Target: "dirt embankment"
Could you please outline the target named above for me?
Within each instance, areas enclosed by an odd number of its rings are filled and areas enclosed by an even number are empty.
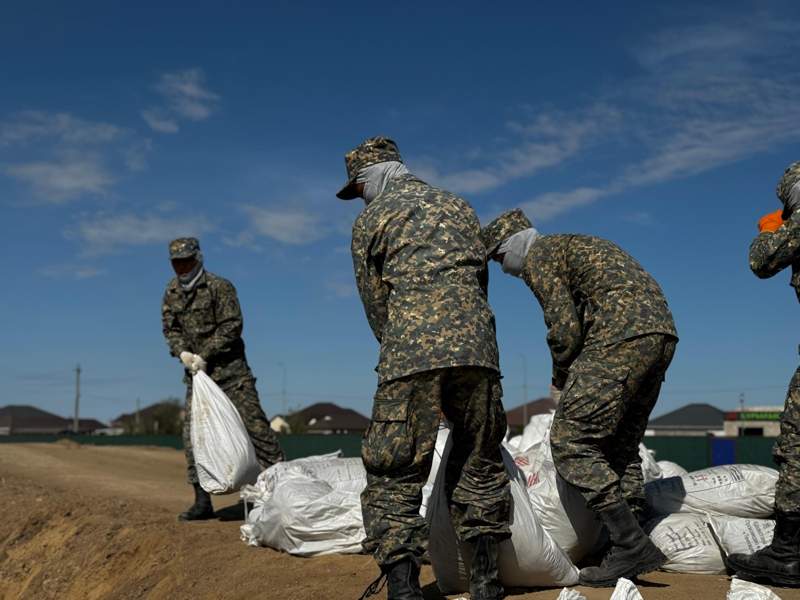
[[[179,599],[263,598],[270,599],[356,599],[379,572],[369,556],[337,556],[301,559],[262,548],[250,548],[238,539],[241,512],[234,496],[215,498],[215,507],[223,519],[191,524],[178,523],[175,515],[191,501],[191,490],[184,482],[183,455],[169,449],[76,446],[68,444],[0,445],[0,599],[126,599],[130,598]],[[723,600],[730,583],[726,577],[659,574],[648,575],[639,587],[645,599]],[[559,590],[516,592],[512,598],[556,600]],[[440,598],[429,567],[423,569],[426,599]],[[581,590],[589,600],[608,600],[611,590]],[[775,590],[783,600],[800,600],[800,590]]]

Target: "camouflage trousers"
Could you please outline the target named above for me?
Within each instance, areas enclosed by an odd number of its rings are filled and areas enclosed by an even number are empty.
[[[504,538],[509,536],[510,502],[509,485],[500,450],[506,430],[506,418],[502,403],[502,391],[499,375],[491,370],[478,367],[454,367],[423,372],[381,384],[375,395],[371,422],[362,442],[362,457],[367,473],[367,486],[361,497],[366,537],[363,550],[374,555],[379,565],[388,565],[406,558],[417,560],[426,552],[428,532],[426,522],[419,514],[423,487],[429,477],[440,420],[443,414],[451,423],[452,446],[445,472],[445,487],[455,531],[461,540],[468,540],[482,534],[489,534]]]
[[[585,498],[590,509],[597,512],[625,499],[636,513],[644,509],[645,503],[641,462],[638,452],[651,412],[655,405],[667,370],[674,355],[677,339],[667,335],[651,334],[605,346],[591,347],[583,351],[571,366],[551,430],[551,446],[555,467],[562,478],[579,489]]]
[[[773,451],[773,456],[779,468],[779,478],[777,483],[775,505],[777,510],[787,513],[800,513],[800,368],[798,368],[791,380],[781,420],[781,430]]]
[[[264,469],[285,459],[280,446],[277,435],[271,428],[268,420],[260,404],[259,398],[255,385],[256,379],[249,374],[244,376],[227,380],[218,384],[238,410],[254,446],[257,460]],[[188,482],[192,484],[199,483],[194,458],[191,439],[191,420],[192,388],[191,383],[187,387],[185,406],[185,416],[183,430],[183,441],[187,465]]]

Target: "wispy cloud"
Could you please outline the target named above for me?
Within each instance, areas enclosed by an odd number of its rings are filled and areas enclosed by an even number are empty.
[[[325,282],[325,287],[332,297],[345,299],[354,297],[356,294],[356,285],[354,280],[347,281],[336,279],[332,279]]]
[[[141,111],[141,115],[147,124],[155,131],[162,133],[175,133],[179,131],[179,119],[185,119],[195,121],[201,121],[209,118],[219,104],[219,95],[211,91],[207,86],[205,73],[199,68],[189,69],[162,74],[154,89],[163,97],[165,105],[153,107]]]
[[[59,203],[83,194],[104,195],[115,180],[100,158],[92,155],[86,156],[73,155],[54,161],[37,161],[8,165],[2,169],[5,174],[30,185],[38,196],[52,202]]]
[[[547,220],[571,210],[629,190],[695,175],[742,160],[780,144],[800,140],[800,105],[796,100],[800,91],[800,76],[794,66],[796,53],[800,46],[794,33],[798,24],[761,13],[745,16],[728,16],[728,22],[692,26],[659,32],[643,41],[632,53],[644,70],[641,76],[622,83],[602,96],[602,105],[613,113],[625,114],[625,126],[617,131],[628,146],[639,158],[620,161],[604,179],[584,182],[574,189],[545,192],[521,204],[537,220]],[[559,130],[571,122],[568,112],[552,124]],[[607,140],[594,138],[602,151]],[[575,152],[575,157],[586,150],[584,145]]]
[[[11,114],[0,122],[0,173],[17,180],[29,186],[39,201],[60,203],[87,195],[105,196],[124,172],[145,170],[152,147],[151,140],[138,137],[132,130],[101,121],[90,121],[67,113],[29,110]]]
[[[106,270],[90,265],[84,265],[68,263],[47,266],[39,269],[39,273],[45,277],[53,279],[63,279],[84,280],[94,278],[105,274]]]
[[[442,171],[426,161],[414,166],[417,173],[426,180],[459,193],[479,193],[494,189],[511,181],[531,176],[545,169],[556,166],[597,142],[600,137],[620,127],[622,120],[621,111],[607,104],[597,104],[584,110],[573,113],[555,111],[536,115],[528,119],[511,121],[506,124],[507,132],[514,138],[511,143],[506,142],[499,148],[490,152],[473,148],[471,154],[474,161],[484,163],[478,167],[453,171]],[[486,156],[497,157],[486,164]]]
[[[253,242],[253,234],[266,237],[289,245],[301,245],[311,243],[320,239],[327,233],[321,216],[302,208],[273,208],[254,205],[244,205],[242,209],[249,219],[250,227],[240,240]]]
[[[111,214],[99,214],[82,217],[76,225],[67,231],[67,237],[79,240],[84,247],[84,254],[89,255],[109,254],[127,246],[138,246],[156,244],[165,244],[175,238],[185,236],[197,236],[212,230],[213,226],[205,217],[180,215],[172,216],[159,215]]]

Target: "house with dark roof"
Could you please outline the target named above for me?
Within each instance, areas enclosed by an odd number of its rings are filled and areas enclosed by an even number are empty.
[[[11,405],[0,408],[0,434],[8,435],[17,434],[58,434],[67,432],[72,433],[73,429],[73,420],[56,415],[32,406],[24,405]],[[79,433],[92,433],[99,429],[105,428],[106,425],[94,419],[79,419]]]
[[[368,418],[349,408],[344,408],[332,403],[317,403],[292,414],[288,419],[292,423],[299,424],[306,434],[361,434],[366,430],[370,422]]]
[[[712,405],[703,403],[692,403],[650,420],[646,432],[646,436],[706,436],[710,435],[719,436],[724,435],[726,412]]]
[[[507,420],[509,428],[513,431],[521,431],[529,422],[531,416],[547,413],[555,410],[556,406],[556,402],[550,397],[543,397],[506,411]]]

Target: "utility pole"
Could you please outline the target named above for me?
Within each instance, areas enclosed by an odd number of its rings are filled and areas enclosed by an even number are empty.
[[[79,413],[80,391],[80,380],[81,368],[79,363],[75,368],[76,376],[76,390],[74,411],[73,426],[73,431],[76,435],[79,431]]]
[[[140,398],[137,397],[136,401],[135,422],[134,432],[137,434],[141,433],[140,405]]]
[[[287,393],[286,389],[287,385],[287,370],[285,364],[281,362],[277,365],[282,368],[282,374],[281,397],[281,408],[282,414],[285,418],[287,415]]]
[[[739,398],[740,412],[744,412],[745,400],[745,395],[743,392],[739,394]]]
[[[523,382],[522,387],[523,413],[523,429],[528,423],[528,396],[527,373],[527,367],[526,358],[524,354],[520,354],[522,361]]]

